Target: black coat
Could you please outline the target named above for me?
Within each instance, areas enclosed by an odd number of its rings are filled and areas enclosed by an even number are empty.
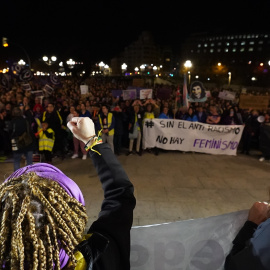
[[[22,152],[33,151],[37,150],[37,147],[35,137],[28,120],[22,116],[14,118],[11,121],[10,127],[11,135],[11,139],[20,136],[25,132],[27,131],[27,126],[28,124],[30,136],[32,137],[33,141],[30,145],[22,149],[17,150],[16,152]]]
[[[131,128],[129,129],[129,133],[133,133],[133,130],[135,122],[135,113],[134,111],[130,113],[129,115],[129,119],[128,121],[130,125],[131,123]],[[138,112],[137,117],[137,119],[141,132],[143,132],[143,114],[142,112]]]
[[[101,155],[94,152],[90,151],[91,158],[99,176],[104,192],[104,197],[98,219],[90,226],[88,233],[93,233],[93,235],[87,240],[79,244],[78,248],[84,256],[88,264],[87,270],[130,270],[130,232],[133,220],[133,212],[136,202],[135,198],[133,194],[134,190],[133,186],[121,165],[107,144],[99,144],[94,147],[94,150],[98,151]]]

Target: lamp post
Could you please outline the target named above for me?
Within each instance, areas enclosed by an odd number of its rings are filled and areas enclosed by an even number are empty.
[[[145,65],[143,63],[140,67],[140,69],[143,76],[143,73],[145,69]]]
[[[190,85],[191,75],[190,70],[189,70],[192,66],[192,62],[190,60],[186,60],[184,64],[184,66],[188,73],[188,82]]]
[[[74,68],[75,62],[73,59],[70,59],[66,61],[66,63],[70,69]]]
[[[123,76],[127,68],[127,66],[124,62],[121,66],[122,72],[122,74]]]
[[[51,65],[55,62],[57,61],[57,57],[55,56],[51,56],[50,58],[47,56],[43,56],[42,59],[46,64],[50,66]]]
[[[3,47],[7,47],[10,45],[8,44],[14,45],[20,48],[24,53],[26,57],[28,64],[30,71],[31,69],[31,63],[30,58],[28,54],[24,48],[20,45],[12,41],[11,43],[8,39],[9,38],[3,37],[2,38],[2,45]]]
[[[231,72],[228,72],[228,86],[230,86],[231,82]]]

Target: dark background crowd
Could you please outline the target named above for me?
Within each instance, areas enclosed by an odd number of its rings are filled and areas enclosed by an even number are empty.
[[[71,133],[67,127],[67,123],[73,116],[89,117],[94,121],[97,131],[100,128],[99,117],[103,113],[102,106],[106,106],[109,112],[113,114],[114,142],[114,152],[118,155],[127,152],[129,147],[129,125],[134,112],[134,107],[140,107],[138,112],[142,119],[146,117],[146,113],[151,114],[156,118],[180,119],[218,125],[245,125],[239,150],[246,154],[250,154],[250,149],[255,148],[260,149],[260,126],[269,124],[269,110],[253,110],[252,108],[243,110],[239,107],[239,99],[237,95],[235,100],[225,100],[218,97],[219,92],[223,89],[216,88],[210,89],[211,96],[204,102],[190,103],[188,109],[182,106],[182,88],[180,91],[180,96],[177,96],[178,85],[164,85],[160,84],[146,85],[143,87],[153,89],[152,99],[144,100],[123,100],[123,96],[113,97],[113,90],[126,90],[133,82],[123,77],[115,78],[94,78],[94,77],[83,82],[83,84],[87,84],[89,88],[89,93],[82,95],[80,88],[82,82],[76,79],[66,78],[61,81],[61,85],[56,86],[52,86],[53,92],[49,94],[43,92],[42,97],[34,92],[43,88],[38,82],[28,82],[32,90],[24,90],[21,84],[14,82],[10,88],[0,88],[0,156],[8,156],[12,154],[11,140],[12,132],[12,128],[11,123],[14,116],[12,112],[15,107],[19,107],[22,113],[23,117],[27,119],[30,124],[32,132],[37,134],[38,128],[37,118],[41,123],[44,119],[44,115],[47,114],[46,119],[50,127],[55,133],[55,141],[53,151],[53,156],[58,156],[62,158],[70,157],[74,151],[74,141]],[[164,100],[158,94],[162,88],[166,88],[169,95]],[[38,138],[36,138],[36,147],[33,152],[38,153]],[[263,121],[258,121],[258,116],[263,116]],[[143,151],[140,144],[140,156]]]

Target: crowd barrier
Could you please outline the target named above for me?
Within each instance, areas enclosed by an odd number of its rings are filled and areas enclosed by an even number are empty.
[[[244,210],[236,212],[207,218],[180,221],[169,223],[145,226],[133,227],[131,231],[131,254],[130,258],[132,270],[219,270],[224,269],[224,262],[227,255],[232,247],[232,242],[239,230],[243,225],[247,218],[248,210]]]

